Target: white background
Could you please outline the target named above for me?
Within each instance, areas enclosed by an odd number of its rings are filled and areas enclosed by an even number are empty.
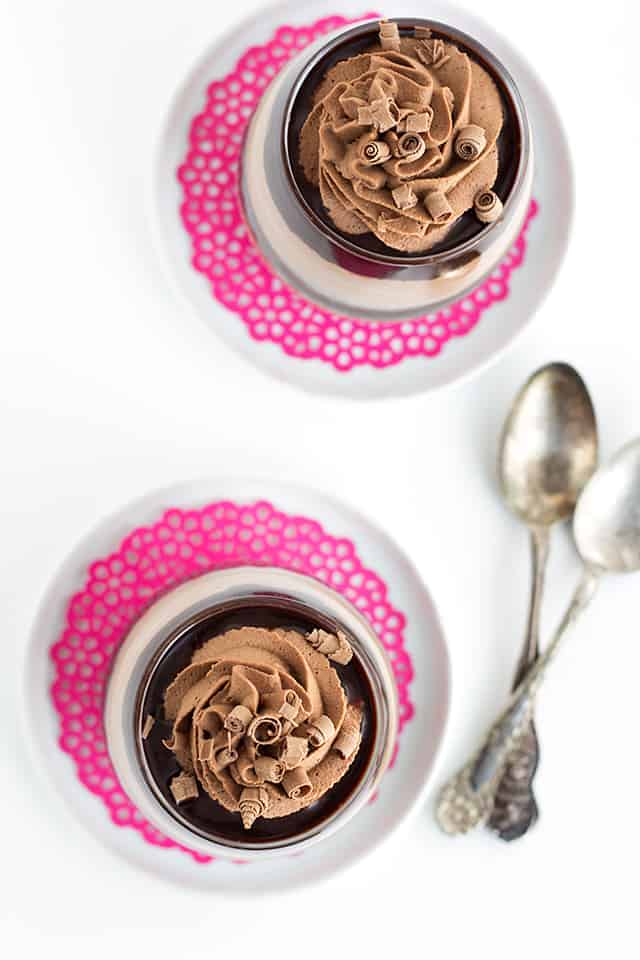
[[[482,10],[538,67],[566,120],[577,174],[577,213],[573,242],[561,276],[536,321],[504,359],[470,383],[424,398],[362,403],[305,395],[262,375],[214,339],[202,323],[172,298],[151,248],[146,198],[153,146],[171,93],[212,36],[252,10],[253,2],[138,0],[3,0],[0,4],[1,200],[0,213],[2,352],[0,376],[2,495],[0,502],[3,668],[0,672],[2,809],[0,925],[3,948],[44,948],[49,956],[105,956],[126,947],[152,957],[186,954],[326,958],[327,953],[435,956],[637,956],[638,757],[636,693],[640,668],[637,580],[610,579],[558,661],[539,702],[542,767],[537,782],[543,821],[524,842],[507,846],[482,833],[456,842],[437,834],[430,808],[374,856],[320,888],[245,902],[175,889],[120,862],[75,823],[57,796],[43,790],[24,756],[19,710],[23,653],[35,606],[62,557],[96,520],[147,489],[212,472],[261,473],[322,488],[365,510],[402,544],[433,591],[451,648],[454,679],[453,717],[437,780],[460,764],[507,689],[523,628],[528,586],[527,538],[498,500],[493,467],[497,434],[512,394],[533,368],[549,359],[567,359],[582,371],[596,400],[605,455],[640,429],[637,221],[639,212],[638,34],[631,3],[484,0]],[[565,602],[578,569],[567,537],[558,535],[544,624],[548,632]]]

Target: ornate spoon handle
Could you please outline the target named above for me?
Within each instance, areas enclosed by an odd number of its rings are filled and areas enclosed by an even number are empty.
[[[465,833],[487,821],[493,809],[496,791],[510,753],[519,746],[529,726],[538,689],[562,639],[593,597],[599,578],[599,572],[587,569],[553,638],[545,652],[536,659],[512,695],[508,705],[490,729],[481,746],[471,759],[443,788],[437,801],[436,816],[443,831],[450,834]]]
[[[506,842],[522,837],[538,818],[538,809],[533,789],[533,781],[539,762],[539,741],[532,718],[527,729],[509,756],[496,790],[494,806],[488,821],[488,827]],[[531,530],[532,563],[533,574],[530,607],[526,636],[522,653],[515,675],[513,689],[521,682],[527,670],[538,656],[539,646],[540,616],[550,538],[550,527],[536,527]]]

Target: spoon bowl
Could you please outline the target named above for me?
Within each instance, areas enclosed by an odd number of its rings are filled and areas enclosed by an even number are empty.
[[[574,537],[579,552],[586,566],[598,572],[609,572],[622,573],[640,570],[640,437],[625,445],[607,464],[599,468],[585,488],[577,506],[574,517]]]
[[[571,515],[580,492],[596,467],[598,451],[596,419],[590,396],[582,379],[574,368],[564,363],[552,363],[535,372],[519,392],[503,430],[499,456],[501,482],[504,498],[515,513],[529,526],[548,526]]]

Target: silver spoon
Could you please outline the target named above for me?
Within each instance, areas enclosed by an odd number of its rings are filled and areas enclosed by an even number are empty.
[[[465,833],[488,820],[493,808],[495,793],[509,755],[526,731],[531,719],[536,693],[560,643],[592,598],[601,577],[606,572],[632,572],[640,570],[640,437],[626,446],[607,464],[598,469],[587,484],[576,506],[573,525],[575,542],[584,564],[583,575],[572,600],[548,647],[534,662],[512,695],[508,705],[489,731],[480,748],[467,764],[445,785],[438,799],[436,815],[441,828],[449,834]]]
[[[514,680],[514,689],[538,655],[540,614],[551,527],[572,515],[579,494],[595,469],[597,462],[597,429],[594,410],[587,388],[575,368],[563,363],[551,363],[536,371],[518,393],[503,429],[498,461],[503,496],[509,506],[530,530],[533,573],[530,606],[526,636]],[[503,839],[509,841],[522,836],[537,819],[538,811],[532,786],[539,759],[538,738],[532,721],[517,750],[510,756],[496,792],[494,809],[487,825]]]

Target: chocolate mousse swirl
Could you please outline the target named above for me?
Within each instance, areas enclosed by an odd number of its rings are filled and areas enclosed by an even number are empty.
[[[400,37],[395,24],[381,23],[380,44],[364,54],[336,63],[315,91],[314,106],[300,133],[299,159],[307,179],[320,190],[322,202],[335,226],[345,234],[359,235],[371,232],[389,248],[412,253],[424,252],[443,239],[455,221],[468,210],[473,210],[476,193],[494,186],[498,170],[497,140],[504,120],[499,92],[487,72],[451,43],[432,37],[427,29],[416,28],[416,36]]]
[[[339,676],[330,661],[346,664],[352,653],[345,637],[314,630],[307,638],[293,630],[242,627],[211,638],[195,653],[191,664],[181,671],[165,691],[164,703],[165,717],[173,723],[172,736],[164,745],[173,752],[183,772],[171,784],[177,804],[191,798],[200,788],[226,809],[240,814],[245,828],[250,829],[258,817],[273,818],[287,816],[313,803],[341,779],[353,761],[360,745],[362,706],[348,704]]]

